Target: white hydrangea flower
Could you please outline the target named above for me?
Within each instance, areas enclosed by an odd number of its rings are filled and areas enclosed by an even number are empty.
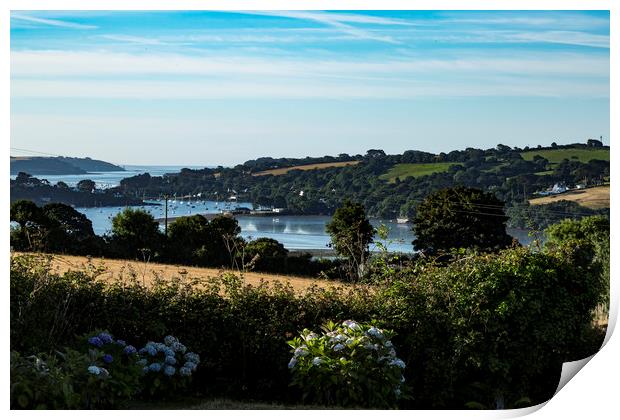
[[[322,359],[319,357],[315,357],[312,362],[313,365],[316,366],[320,365],[322,363]]]
[[[309,353],[306,346],[302,346],[295,349],[294,354],[295,357],[301,357],[305,356]]]
[[[367,335],[379,339],[383,339],[383,335],[381,330],[373,326],[367,331]]]

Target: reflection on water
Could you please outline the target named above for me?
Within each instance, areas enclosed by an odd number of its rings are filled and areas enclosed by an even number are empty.
[[[330,242],[330,237],[325,231],[326,224],[332,219],[328,216],[247,216],[237,216],[241,231],[241,235],[247,239],[255,239],[261,237],[266,237],[274,239],[280,242],[289,250],[303,250],[320,249],[327,250]],[[178,201],[174,202],[169,201],[169,217],[197,214],[214,214],[240,207],[252,207],[251,203],[227,203],[208,201]],[[373,219],[371,223],[376,227],[385,224],[389,229],[387,244],[388,251],[408,253],[413,252],[412,242],[415,237],[411,229],[411,225]],[[123,209],[119,207],[108,207],[104,208],[76,208],[83,213],[92,221],[95,233],[102,234],[109,232],[111,228],[111,219]],[[163,201],[154,201],[152,206],[133,206],[133,208],[140,208],[150,213],[156,218],[164,218],[164,212]],[[529,244],[532,240],[524,230],[510,229],[507,231],[522,244]],[[376,245],[371,245],[371,250],[377,250]]]

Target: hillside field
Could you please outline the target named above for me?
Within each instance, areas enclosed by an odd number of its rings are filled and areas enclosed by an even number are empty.
[[[325,288],[340,286],[344,285],[339,282],[287,275],[252,272],[240,273],[236,271],[210,268],[186,266],[129,260],[101,258],[93,258],[53,254],[33,253],[16,253],[12,255],[31,255],[44,261],[49,258],[51,271],[57,274],[62,274],[68,271],[83,271],[91,274],[99,269],[99,278],[110,282],[115,279],[123,279],[127,280],[134,276],[139,283],[150,287],[157,278],[168,281],[174,278],[186,279],[188,281],[195,279],[201,279],[206,280],[228,272],[238,275],[243,275],[244,285],[260,286],[261,282],[289,284],[296,292],[303,292],[311,288],[315,285]]]
[[[570,149],[535,150],[520,153],[524,160],[533,160],[534,156],[539,155],[543,157],[549,161],[549,163],[560,163],[563,159],[573,160],[575,156],[579,162],[586,163],[592,160],[610,160],[610,149],[594,148],[572,148]]]
[[[389,181],[391,183],[395,182],[396,177],[402,180],[410,176],[414,178],[441,172],[447,171],[449,167],[455,163],[449,162],[442,162],[438,163],[411,163],[397,164],[391,168],[388,172],[378,178]]]
[[[547,204],[563,200],[573,201],[582,206],[593,209],[610,208],[610,185],[604,185],[585,189],[569,191],[565,193],[549,196],[537,198],[529,200],[530,205],[536,205]]]
[[[255,176],[275,175],[282,175],[292,170],[300,170],[305,171],[319,169],[324,169],[334,167],[342,167],[346,166],[357,165],[360,161],[348,161],[344,162],[333,162],[301,165],[283,168],[279,168],[257,172],[251,175]]]

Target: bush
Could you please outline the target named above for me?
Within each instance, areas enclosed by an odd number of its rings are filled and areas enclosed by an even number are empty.
[[[141,391],[141,368],[138,364],[137,351],[135,347],[122,340],[114,340],[112,335],[104,331],[97,333],[91,333],[82,337],[81,346],[88,356],[88,365],[86,369],[90,375],[82,388],[85,396],[86,407],[90,408],[99,407],[117,407],[128,401]]]
[[[74,388],[71,376],[62,370],[55,358],[44,355],[26,357],[12,350],[10,360],[10,403],[11,409],[66,409],[79,408],[81,404],[81,397]]]
[[[323,325],[323,335],[318,335],[305,328],[301,336],[289,341],[293,355],[288,365],[293,377],[292,384],[298,386],[303,392],[304,400],[320,405],[382,408],[395,406],[402,393],[402,386],[405,380],[403,375],[405,364],[401,359],[397,358],[394,346],[390,340],[394,334],[390,331],[382,330],[368,324],[359,324],[353,321],[345,321],[339,326],[331,322]]]
[[[148,342],[139,352],[141,357],[138,363],[141,367],[144,378],[143,381],[145,388],[145,392],[150,396],[168,397],[171,391],[176,391],[187,386],[193,373],[197,368],[200,363],[200,358],[198,354],[187,351],[187,347],[180,342],[173,336],[165,336],[164,342]]]
[[[290,386],[290,348],[286,343],[305,328],[316,330],[330,319],[355,319],[398,334],[392,340],[405,363],[412,399],[398,401],[401,408],[463,408],[467,402],[476,401],[486,406],[495,406],[496,401],[514,402],[526,396],[536,405],[551,397],[557,386],[562,362],[585,357],[597,350],[602,336],[593,333],[591,326],[592,312],[603,289],[599,264],[593,262],[593,249],[585,244],[574,247],[562,245],[541,253],[522,248],[505,250],[495,254],[462,254],[450,263],[419,262],[407,271],[402,271],[389,283],[372,286],[362,285],[323,289],[316,287],[302,293],[280,284],[253,287],[244,285],[242,277],[227,275],[204,280],[176,279],[156,282],[148,289],[132,277],[110,282],[99,279],[96,273],[70,272],[57,276],[39,260],[21,256],[11,258],[11,349],[24,354],[34,354],[74,345],[76,336],[99,328],[138,344],[171,333],[195,352],[210,356],[192,376],[192,384],[186,393],[242,399],[293,402],[301,398],[301,393]],[[494,390],[482,396],[479,389]]]

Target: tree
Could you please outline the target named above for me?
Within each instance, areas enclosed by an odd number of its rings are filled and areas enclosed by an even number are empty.
[[[29,200],[19,200],[12,203],[10,209],[10,220],[19,224],[19,227],[11,231],[11,245],[17,250],[40,251],[45,250],[46,238],[50,221],[41,209],[33,202]]]
[[[236,219],[228,216],[216,216],[209,224],[207,234],[207,243],[200,254],[202,258],[206,258],[210,265],[222,266],[227,265],[233,268],[243,248],[244,242],[239,236],[241,229]]]
[[[85,192],[89,192],[93,191],[96,187],[96,185],[94,181],[87,179],[83,180],[82,180],[77,183],[77,189],[80,191]]]
[[[44,206],[42,210],[49,222],[48,250],[55,252],[68,252],[74,254],[87,254],[97,250],[96,247],[97,238],[93,230],[91,221],[83,214],[77,211],[73,207],[60,203],[52,203]]]
[[[178,263],[195,263],[199,264],[204,263],[197,253],[200,248],[206,246],[209,238],[209,222],[203,215],[192,215],[194,216],[180,217],[168,226],[168,235],[166,247],[166,257],[171,261]]]
[[[591,247],[594,252],[592,262],[598,265],[600,272],[604,290],[599,299],[599,303],[601,303],[607,311],[609,307],[610,265],[610,221],[608,217],[602,216],[588,216],[579,220],[565,219],[548,227],[545,231],[546,236],[545,249],[552,250],[560,247],[565,244],[573,245],[582,243]]]
[[[160,250],[163,240],[163,235],[159,230],[159,225],[155,220],[152,215],[143,210],[127,208],[112,219],[112,236],[113,252],[122,256],[132,258],[141,258],[156,256]]]
[[[332,219],[326,226],[326,231],[331,235],[331,245],[336,250],[337,254],[346,258],[348,265],[348,275],[351,280],[357,280],[363,277],[367,260],[369,255],[369,245],[373,242],[373,238],[375,230],[366,216],[365,209],[362,204],[346,200],[342,206],[337,209]]]
[[[259,238],[250,242],[245,246],[244,253],[245,260],[244,265],[247,268],[254,269],[260,271],[280,271],[284,266],[288,255],[288,251],[281,243],[274,239],[268,238]]]
[[[494,250],[511,245],[512,239],[506,232],[506,222],[508,218],[503,211],[504,203],[493,195],[474,188],[457,187],[444,189],[431,194],[417,207],[414,222],[414,231],[416,238],[413,242],[414,247],[419,250],[446,251],[452,248],[475,248],[483,250]]]

